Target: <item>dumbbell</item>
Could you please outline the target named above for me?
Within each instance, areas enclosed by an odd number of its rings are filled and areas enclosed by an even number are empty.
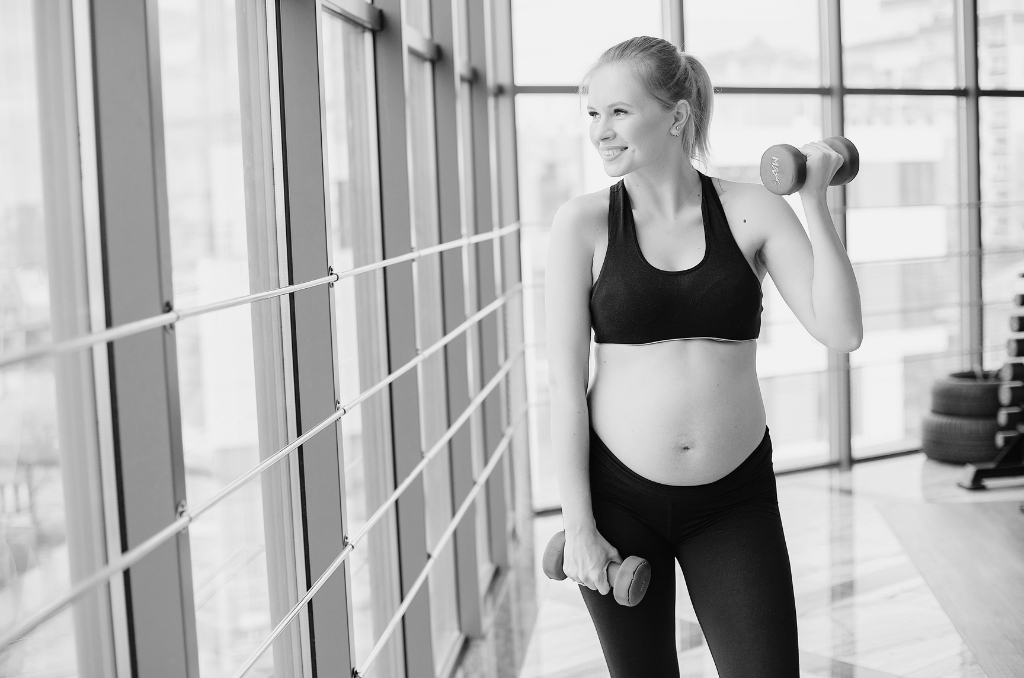
[[[1011,381],[1024,381],[1024,362],[1016,361],[1004,363],[999,372],[999,379],[1004,382]]]
[[[607,567],[607,573],[616,602],[627,607],[633,607],[641,601],[649,585],[651,574],[650,564],[644,559],[637,556],[630,556],[621,563],[610,562]],[[567,578],[563,570],[565,541],[565,531],[560,531],[551,538],[544,552],[542,560],[543,571],[550,579],[560,581]]]
[[[788,195],[800,190],[806,180],[807,173],[806,164],[806,156],[794,146],[787,144],[780,144],[771,147],[764,152],[760,164],[760,175],[763,185],[770,191],[778,195]],[[852,142],[841,136],[832,136],[822,141],[843,157],[843,163],[830,181],[831,187],[847,183],[856,177],[859,171],[859,152]]]

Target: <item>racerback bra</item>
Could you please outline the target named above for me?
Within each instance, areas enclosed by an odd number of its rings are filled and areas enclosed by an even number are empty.
[[[751,269],[733,235],[720,200],[710,178],[700,173],[702,190],[701,207],[705,239],[704,258],[692,268],[676,271],[667,271],[654,267],[644,257],[639,245],[629,197],[622,179],[610,189],[607,250],[599,277],[591,289],[590,310],[596,343],[608,344],[647,344],[678,339],[703,338],[730,341],[749,341],[759,337],[762,296],[760,281]]]

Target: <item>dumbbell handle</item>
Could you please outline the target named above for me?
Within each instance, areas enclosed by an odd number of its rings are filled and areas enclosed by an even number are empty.
[[[545,557],[543,561],[543,568],[546,575],[551,579],[560,581],[568,578],[563,569],[564,563],[565,533],[561,531],[552,537],[545,552]],[[609,585],[613,582],[620,566],[619,562],[610,560],[606,567]]]

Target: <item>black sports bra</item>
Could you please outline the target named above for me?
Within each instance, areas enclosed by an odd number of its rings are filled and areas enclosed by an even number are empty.
[[[762,295],[760,281],[751,269],[733,235],[720,200],[710,178],[700,173],[702,189],[701,208],[705,239],[705,256],[696,266],[679,271],[667,271],[654,267],[644,257],[639,245],[629,197],[622,179],[610,189],[607,250],[600,274],[591,291],[590,302],[591,317],[597,343],[626,344],[647,344],[677,339],[706,338],[730,341],[754,340],[759,336]]]

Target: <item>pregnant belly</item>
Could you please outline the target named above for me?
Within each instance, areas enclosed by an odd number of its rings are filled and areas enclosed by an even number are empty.
[[[730,343],[705,340],[681,340],[641,346],[597,345],[597,367],[588,398],[592,426],[604,443],[627,466],[644,477],[667,485],[694,485],[712,482],[734,470],[764,438],[765,414],[755,370],[755,342]]]

